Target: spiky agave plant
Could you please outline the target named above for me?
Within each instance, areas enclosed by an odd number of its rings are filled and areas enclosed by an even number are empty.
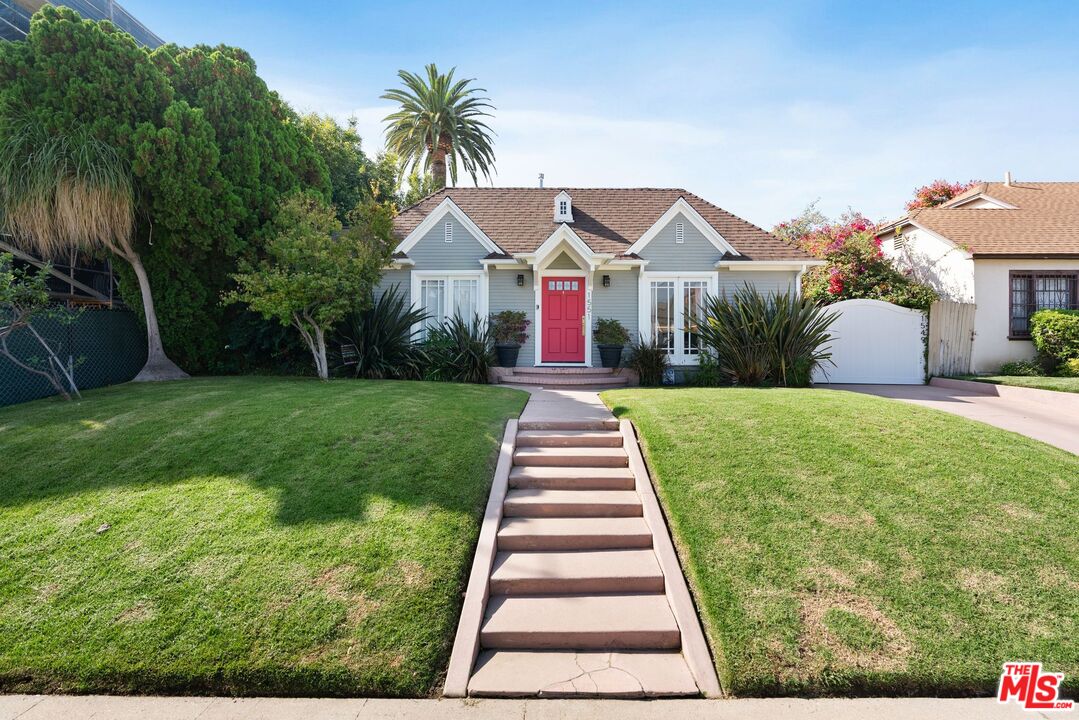
[[[164,353],[147,273],[133,244],[135,225],[135,189],[130,169],[114,148],[82,129],[63,134],[50,133],[37,122],[22,120],[7,125],[0,147],[0,204],[5,232],[9,234],[15,245],[46,259],[66,256],[73,250],[107,251],[130,263],[138,280],[147,328],[149,358],[135,380],[159,380],[188,377]]]
[[[400,379],[413,379],[421,377],[426,360],[422,349],[416,342],[417,332],[413,329],[425,320],[426,314],[421,310],[412,308],[398,285],[394,285],[373,302],[370,308],[353,315],[345,332],[346,338],[355,346],[357,353],[356,376],[371,379],[395,378]]]
[[[455,315],[440,326],[428,330],[428,335],[424,345],[428,364],[426,378],[432,380],[484,384],[488,382],[488,371],[495,361],[493,333],[485,318],[476,316],[470,321]]]

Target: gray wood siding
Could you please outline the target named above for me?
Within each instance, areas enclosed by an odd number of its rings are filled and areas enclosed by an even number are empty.
[[[407,299],[410,295],[410,282],[411,278],[409,270],[405,269],[393,269],[389,270],[384,270],[381,278],[374,288],[374,297],[379,297],[394,285],[396,284],[400,286],[400,291]]]
[[[547,266],[547,269],[566,269],[577,270],[581,269],[577,263],[564,251]]]
[[[489,304],[492,315],[503,310],[524,311],[530,323],[528,330],[528,338],[521,348],[518,359],[518,366],[532,366],[535,361],[535,335],[537,331],[535,324],[535,296],[532,271],[523,268],[519,270],[491,270],[489,280]],[[515,281],[518,274],[523,274],[525,279],[524,287],[518,287]]]
[[[646,267],[646,271],[681,271],[700,272],[714,270],[714,266],[723,254],[680,213],[638,254],[651,262]],[[684,222],[684,243],[680,244],[675,242],[677,222]]]
[[[780,294],[795,291],[797,283],[797,271],[740,271],[720,270],[719,275],[718,287],[720,295],[733,293],[747,283],[755,288],[761,293],[766,295],[772,293]]]
[[[631,342],[638,339],[638,297],[639,275],[637,269],[626,271],[598,272],[594,275],[592,299],[592,325],[594,330],[596,321],[601,318],[613,318],[619,320],[630,333]],[[593,342],[592,355],[592,365],[601,366],[598,346]],[[607,288],[602,287],[602,274],[608,274],[611,278],[611,286]]]
[[[474,237],[452,216],[446,216],[445,220],[449,220],[453,225],[453,243],[444,242],[444,221],[438,222],[434,228],[421,238],[415,246],[408,252],[408,256],[415,261],[414,270],[477,270],[481,268],[479,261],[488,254],[488,250]]]

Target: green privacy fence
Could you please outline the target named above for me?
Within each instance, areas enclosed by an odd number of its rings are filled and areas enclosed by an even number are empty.
[[[57,355],[63,360],[73,359],[76,386],[82,390],[130,381],[146,362],[147,350],[145,331],[135,314],[127,310],[107,310],[87,309],[72,323],[66,324],[47,319],[35,321],[34,328],[58,350]],[[43,378],[25,371],[0,356],[0,407],[56,394],[51,384]],[[43,355],[40,346],[30,333],[20,330],[9,339],[9,346],[19,359]]]

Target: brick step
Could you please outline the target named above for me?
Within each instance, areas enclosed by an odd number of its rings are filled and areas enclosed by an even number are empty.
[[[652,548],[652,536],[650,528],[642,517],[569,518],[512,517],[502,520],[497,536],[497,547],[499,551],[515,551],[629,549]]]
[[[519,431],[546,430],[619,430],[619,421],[614,418],[599,420],[553,420],[523,421],[519,422]]]
[[[504,517],[640,517],[643,513],[640,498],[636,491],[606,490],[593,491],[575,490],[511,489],[507,493],[503,509]]]
[[[506,384],[533,385],[541,385],[547,387],[559,387],[601,385],[605,386],[628,385],[629,381],[628,377],[621,375],[534,375],[520,374],[514,373],[500,377],[500,382]]]
[[[589,468],[546,466],[520,466],[512,468],[509,477],[509,488],[535,488],[577,490],[631,490],[635,488],[635,479],[629,468],[613,468],[599,467]]]
[[[550,447],[521,448],[514,452],[514,466],[598,467],[628,467],[628,457],[622,448],[572,448]]]
[[[631,698],[697,696],[699,691],[682,654],[674,651],[660,652],[635,651],[625,652],[583,652],[488,650],[480,653],[467,692],[472,697],[520,697],[533,696],[555,698],[596,697]]]
[[[480,632],[481,647],[488,649],[528,649],[619,650],[632,649],[671,650],[680,649],[680,632],[664,594],[627,594],[623,595],[575,595],[546,597],[491,596]]]
[[[610,368],[577,366],[565,367],[522,367],[511,368],[513,373],[519,375],[610,375],[614,374],[614,369]]]
[[[520,448],[525,447],[623,447],[623,438],[619,431],[597,431],[535,430],[534,430],[518,431],[515,444]]]
[[[552,552],[498,552],[490,578],[490,594],[495,595],[633,593],[664,592],[664,578],[654,552],[650,549],[640,550],[615,550]]]

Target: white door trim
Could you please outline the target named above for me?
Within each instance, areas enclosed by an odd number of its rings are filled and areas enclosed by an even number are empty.
[[[591,367],[592,363],[592,293],[593,273],[582,269],[570,270],[560,270],[549,268],[534,269],[535,315],[535,349],[534,366],[538,367],[543,366],[582,366],[582,364],[558,363],[542,362],[542,290],[544,277],[580,277],[585,279],[585,352],[583,366]]]
[[[642,271],[639,275],[638,302],[639,308],[638,324],[639,332],[642,338],[649,338],[651,333],[651,281],[674,280],[675,317],[676,326],[684,317],[684,289],[681,281],[707,281],[707,295],[712,296],[718,294],[718,272]],[[693,365],[699,363],[699,356],[684,354],[680,341],[676,338],[671,358],[671,365]]]

